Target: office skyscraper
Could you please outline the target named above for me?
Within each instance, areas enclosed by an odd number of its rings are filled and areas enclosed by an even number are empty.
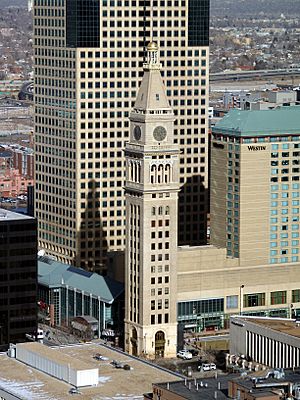
[[[36,335],[37,329],[37,227],[36,220],[33,218],[2,209],[0,209],[0,266],[1,270],[0,293],[0,350],[4,351],[8,349],[10,343],[26,342],[26,334]]]
[[[33,10],[35,65],[35,135],[36,167],[36,214],[39,226],[39,247],[63,262],[72,263],[100,272],[105,272],[108,253],[125,249],[125,200],[123,188],[125,177],[125,160],[122,152],[129,137],[129,112],[136,97],[136,91],[143,73],[144,46],[150,41],[151,31],[160,48],[160,59],[163,65],[163,79],[176,117],[174,133],[175,141],[180,147],[180,183],[182,188],[179,197],[179,244],[197,244],[206,240],[207,159],[208,48],[209,32],[209,0],[142,0],[116,1],[98,0],[34,0]]]

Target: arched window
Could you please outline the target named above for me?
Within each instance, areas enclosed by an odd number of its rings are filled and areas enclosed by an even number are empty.
[[[152,207],[151,213],[152,215],[156,215],[156,208],[154,207]]]
[[[161,205],[158,209],[158,215],[162,215],[163,213],[163,208]]]
[[[128,162],[128,177],[130,181],[134,180],[131,178],[133,178],[132,173],[132,164],[130,160]]]
[[[157,183],[163,183],[163,178],[164,168],[162,164],[160,164],[158,168],[157,179]]]
[[[168,164],[165,166],[164,177],[165,183],[170,183],[171,181],[171,169],[170,164]]]
[[[150,177],[150,181],[153,185],[154,184],[156,183],[156,179],[157,171],[156,165],[152,165],[151,168]]]
[[[170,210],[169,206],[166,206],[165,209],[165,215],[169,215],[170,211]]]

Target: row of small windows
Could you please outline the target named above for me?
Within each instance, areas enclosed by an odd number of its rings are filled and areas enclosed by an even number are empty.
[[[164,267],[161,265],[157,265],[159,266],[152,265],[151,268],[151,273],[162,273],[164,268],[165,273],[166,272],[169,272],[169,265],[165,265]]]
[[[280,152],[282,153],[275,152],[271,152],[271,158],[276,158],[280,157],[280,156],[284,158],[287,157],[298,157],[300,156],[300,152],[298,151],[294,152],[291,152],[293,153],[287,152]]]
[[[38,6],[51,7],[63,7],[65,4],[65,0],[34,0],[34,7]]]
[[[172,172],[171,165],[169,164],[161,164],[159,165],[152,165],[150,169],[150,182],[153,184],[167,184],[171,182],[172,182]]]
[[[164,316],[162,314],[158,314],[157,316],[155,315],[151,315],[151,325],[166,323],[170,322],[169,321],[169,314],[165,314]],[[164,317],[164,321],[163,318],[163,316]]]
[[[152,207],[151,211],[151,215],[153,215],[153,216],[157,214],[158,215],[169,215],[170,213],[170,207],[168,206],[162,207],[164,206],[161,206],[157,207]]]
[[[169,309],[169,299],[164,299],[164,303],[162,299],[157,299],[159,300],[151,300],[151,310],[160,310],[164,308],[165,309]]]
[[[160,57],[162,58],[165,56],[169,58],[173,56],[176,57],[193,57],[193,56],[198,58],[201,52],[201,57],[206,57],[206,50],[204,49],[200,51],[197,49],[195,50],[181,50],[180,52],[177,50],[172,50],[160,51]],[[137,52],[133,51],[129,52],[130,51],[120,51],[116,52],[110,51],[112,52],[103,52],[102,56],[105,60],[109,57],[111,59],[115,57],[122,58],[129,58],[133,59],[137,57]],[[81,50],[80,55],[81,58],[101,58],[101,53],[97,51],[95,52],[90,51],[86,52]],[[194,66],[199,66],[197,63],[200,61],[196,60]],[[205,60],[200,64],[203,66],[205,65]],[[121,21],[117,21],[117,24],[122,22]],[[62,54],[63,58],[66,55]]]
[[[289,205],[289,204],[293,206],[299,206],[299,200],[292,200],[291,202],[287,201],[282,201],[280,202],[276,201],[272,201],[270,205],[272,206],[270,207],[276,207],[280,206],[285,207]],[[281,196],[284,197],[286,196]],[[286,197],[288,197],[287,195]],[[297,197],[299,197],[298,195]]]
[[[233,136],[229,136],[216,133],[212,133],[212,139],[214,140],[218,140],[224,142],[229,142],[246,144],[250,143],[273,142],[295,142],[300,141],[300,136],[291,136],[269,137],[262,137],[244,138]],[[233,145],[229,144],[228,146],[229,150],[233,149]],[[239,147],[237,144],[235,147],[235,151],[239,151]],[[295,148],[299,148],[299,143],[298,146],[296,144]]]
[[[164,278],[160,276],[156,278],[154,277],[151,278],[151,285],[160,284],[164,283],[162,282],[164,281],[165,284],[168,284],[169,282],[169,276],[165,276],[164,279],[164,280],[162,279]]]
[[[169,294],[169,287],[165,287],[163,291],[163,288],[151,289],[151,296],[159,295],[157,296],[159,296],[163,294],[163,293],[165,294]]]

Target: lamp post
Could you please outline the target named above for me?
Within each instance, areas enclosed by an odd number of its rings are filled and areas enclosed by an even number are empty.
[[[243,298],[242,294],[244,286],[245,285],[241,285],[240,288],[240,313],[238,314],[242,315],[243,302]]]
[[[290,317],[291,319],[295,318],[294,313],[294,308],[293,310],[294,305],[292,303],[290,306]]]

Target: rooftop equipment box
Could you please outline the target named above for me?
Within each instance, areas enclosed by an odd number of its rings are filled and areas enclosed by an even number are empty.
[[[43,372],[60,380],[62,380],[76,387],[93,386],[98,385],[98,368],[91,368],[91,366],[87,364],[60,352],[59,349],[50,348],[42,344],[35,342],[31,343],[24,343],[16,344],[16,359],[30,366]]]

